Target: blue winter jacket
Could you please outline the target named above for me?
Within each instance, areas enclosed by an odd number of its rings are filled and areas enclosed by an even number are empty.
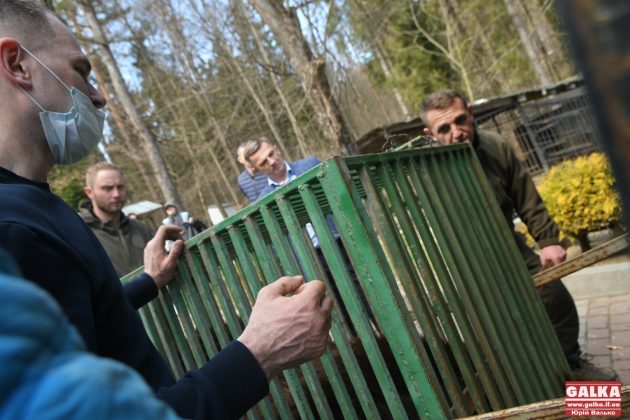
[[[49,294],[35,285],[16,276],[16,267],[5,252],[0,250],[0,364],[2,371],[0,378],[0,419],[163,419],[176,419],[176,415],[165,403],[157,399],[152,391],[137,373],[121,363],[108,359],[98,357],[86,352],[85,347],[75,328],[71,326],[59,306]]]

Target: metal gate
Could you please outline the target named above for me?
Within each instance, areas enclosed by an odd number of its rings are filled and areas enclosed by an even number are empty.
[[[283,275],[304,274],[306,279],[321,278],[336,301],[329,351],[317,361],[287,371],[270,383],[270,395],[247,414],[251,418],[419,418],[451,418],[484,413],[562,396],[569,369],[544,309],[474,152],[467,144],[444,147],[329,159],[278,190],[186,243],[187,251],[179,265],[179,278],[170,283],[156,300],[140,311],[151,338],[179,377],[186,370],[196,368],[241,333],[259,289]]]

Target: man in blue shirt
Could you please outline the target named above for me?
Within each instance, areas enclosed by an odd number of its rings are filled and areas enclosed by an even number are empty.
[[[278,147],[265,137],[262,137],[248,142],[244,145],[244,156],[247,162],[257,171],[265,176],[266,184],[258,194],[257,199],[261,198],[265,195],[294,179],[320,163],[320,160],[313,156],[309,156],[303,159],[289,163],[285,161]]]

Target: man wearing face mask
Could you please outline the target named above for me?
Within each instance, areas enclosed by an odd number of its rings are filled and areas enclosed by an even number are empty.
[[[105,104],[104,98],[89,82],[90,64],[74,37],[59,19],[34,0],[1,0],[0,5],[0,198],[0,245],[16,260],[23,277],[49,292],[78,331],[88,351],[121,362],[139,373],[157,396],[174,408],[178,415],[188,418],[238,418],[268,393],[268,381],[283,370],[319,356],[326,350],[332,305],[331,297],[325,296],[325,285],[315,280],[304,284],[301,277],[284,277],[260,290],[246,327],[239,338],[227,345],[208,362],[176,382],[166,363],[152,344],[135,309],[157,294],[158,288],[170,281],[183,248],[180,227],[161,226],[145,249],[145,272],[124,290],[106,253],[90,229],[71,208],[51,192],[46,180],[54,164],[70,164],[89,154],[99,141],[104,117],[100,110]],[[175,240],[169,255],[164,250],[165,240]],[[51,347],[57,343],[39,343]]]

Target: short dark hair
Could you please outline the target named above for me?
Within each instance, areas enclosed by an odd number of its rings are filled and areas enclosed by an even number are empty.
[[[267,137],[261,136],[261,137],[250,140],[244,144],[243,149],[243,154],[245,159],[248,160],[254,154],[259,150],[263,143],[266,143],[270,145],[274,145]]]
[[[442,89],[431,94],[423,101],[420,114],[422,119],[426,124],[426,116],[429,111],[437,109],[441,110],[449,108],[456,99],[461,100],[465,106],[469,103],[463,94],[451,89]]]
[[[53,12],[46,8],[41,1],[33,0],[0,0],[0,37],[9,36],[15,36],[15,33],[2,33],[6,30],[12,28],[18,31],[24,27],[21,34],[27,37],[34,33],[52,33],[52,28],[49,23],[47,14]],[[35,50],[37,46],[27,45],[30,49]]]

